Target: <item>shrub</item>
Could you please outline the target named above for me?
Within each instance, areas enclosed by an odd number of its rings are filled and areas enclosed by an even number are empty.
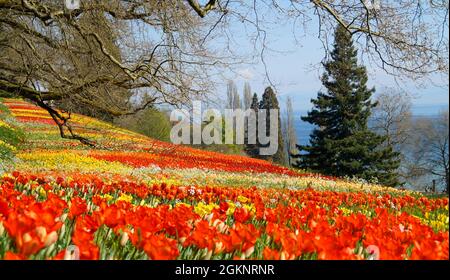
[[[115,120],[114,123],[120,126],[129,130],[137,132],[157,140],[168,142],[170,141],[170,132],[172,127],[169,119],[168,114],[155,108],[149,108],[133,115],[122,117]]]

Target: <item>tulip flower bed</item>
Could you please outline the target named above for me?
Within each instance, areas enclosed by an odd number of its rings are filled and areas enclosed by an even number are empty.
[[[83,116],[75,116],[71,119],[80,133],[98,142],[98,148],[92,149],[74,141],[59,138],[57,127],[50,122],[44,111],[21,100],[8,99],[2,101],[9,109],[20,127],[27,132],[26,141],[15,151],[16,160],[0,178],[0,259],[211,259],[215,260],[230,259],[449,259],[448,230],[448,198],[433,198],[414,193],[361,182],[303,173],[259,160],[198,150],[156,141],[135,133]]]

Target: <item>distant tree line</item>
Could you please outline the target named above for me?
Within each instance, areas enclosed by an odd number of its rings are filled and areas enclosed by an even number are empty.
[[[248,138],[247,123],[248,119],[246,117],[245,128],[245,137],[243,149],[247,155],[256,158],[267,160],[279,164],[284,165],[288,164],[287,159],[288,156],[284,147],[285,143],[281,126],[282,124],[281,119],[280,108],[277,96],[273,89],[271,87],[267,87],[262,95],[261,100],[259,100],[258,96],[255,92],[252,96],[250,84],[247,81],[244,85],[243,98],[241,99],[235,83],[231,80],[227,84],[227,109],[240,109],[244,110],[252,109],[257,117],[259,110],[264,109],[266,110],[265,124],[267,137],[270,133],[270,110],[274,109],[278,110],[278,114],[276,117],[278,120],[278,128],[277,134],[278,140],[278,148],[275,154],[271,155],[260,155],[260,148],[262,148],[270,146],[270,142],[267,144],[263,144],[258,141],[258,137],[256,137],[256,143],[249,143]],[[256,128],[261,120],[257,119]],[[255,134],[258,135],[258,130]]]

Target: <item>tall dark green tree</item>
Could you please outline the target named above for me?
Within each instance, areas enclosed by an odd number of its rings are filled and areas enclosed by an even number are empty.
[[[399,185],[396,171],[399,165],[398,153],[394,152],[392,147],[383,145],[385,137],[376,134],[368,129],[368,120],[372,108],[377,105],[371,101],[371,97],[375,90],[367,87],[367,73],[365,67],[357,64],[357,51],[354,46],[351,35],[345,28],[338,26],[335,32],[334,48],[331,54],[331,59],[324,64],[325,71],[321,79],[326,91],[318,93],[318,97],[311,100],[314,106],[302,120],[317,126],[312,132],[309,145],[297,145],[298,153],[292,156],[298,160],[295,166],[335,176],[355,176],[368,180],[376,179],[380,183],[390,186]]]
[[[248,143],[248,134],[249,132],[247,130],[248,126],[246,127],[245,138],[245,151],[250,157],[257,158],[259,157],[259,146],[257,136],[257,129],[255,132],[256,143],[252,144]],[[258,97],[256,93],[255,92],[253,96],[251,102],[250,109],[254,111],[256,117],[258,114],[259,106],[259,102]],[[257,127],[257,122],[256,124],[256,129]]]
[[[266,160],[270,160],[276,163],[284,165],[286,164],[286,157],[284,151],[284,143],[282,135],[280,114],[279,111],[279,105],[277,97],[275,93],[271,87],[267,87],[264,92],[262,99],[259,106],[260,109],[266,109],[266,133],[268,137],[270,134],[270,109],[277,109],[278,111],[277,115],[278,123],[278,132],[277,130],[278,138],[278,148],[277,152],[273,155],[266,155],[260,157]],[[269,146],[269,144],[263,146]]]

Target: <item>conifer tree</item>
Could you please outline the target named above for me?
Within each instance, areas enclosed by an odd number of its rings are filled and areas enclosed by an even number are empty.
[[[383,145],[385,138],[369,130],[368,121],[372,108],[377,105],[371,101],[371,97],[375,90],[367,87],[368,78],[365,67],[357,65],[357,51],[353,45],[351,34],[344,28],[340,26],[335,30],[335,39],[330,61],[324,64],[325,72],[322,77],[322,82],[326,90],[318,93],[318,97],[312,100],[313,108],[302,120],[315,125],[316,129],[310,134],[310,145],[297,145],[298,153],[294,156],[297,160],[296,167],[307,169],[334,176],[354,176],[368,180],[376,179],[380,183],[390,186],[398,185],[396,170],[399,166],[398,153],[394,152],[392,147]]]
[[[271,87],[267,87],[264,92],[259,108],[262,109],[266,109],[266,133],[268,137],[270,134],[270,109],[277,109],[278,111],[277,115],[278,123],[278,131],[276,132],[278,135],[278,148],[277,152],[273,155],[261,156],[263,159],[270,160],[276,163],[284,165],[286,164],[286,158],[284,148],[284,143],[282,135],[281,124],[279,109],[279,105],[277,97],[275,93]],[[269,146],[269,144],[263,146]]]

